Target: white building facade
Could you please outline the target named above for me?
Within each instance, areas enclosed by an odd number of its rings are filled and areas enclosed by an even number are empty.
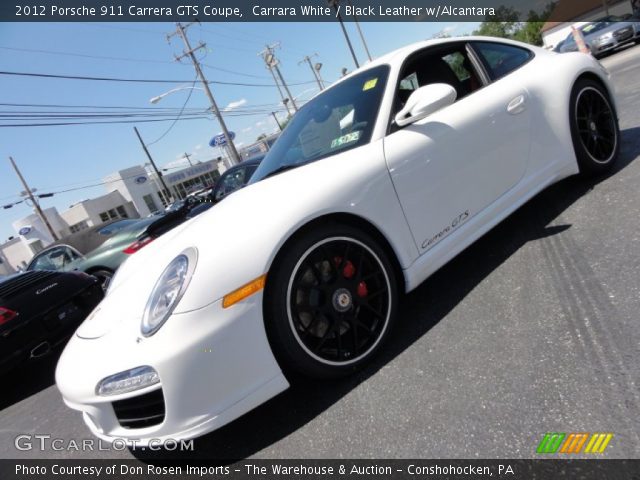
[[[212,186],[220,175],[219,160],[215,159],[206,162],[202,162],[176,171],[170,171],[162,173],[162,177],[167,187],[168,191],[163,188],[161,181],[154,172],[149,172],[142,166],[137,166],[125,169],[108,176],[104,180],[106,185],[118,191],[127,201],[131,202],[142,217],[161,211],[173,201],[184,198],[192,192]]]

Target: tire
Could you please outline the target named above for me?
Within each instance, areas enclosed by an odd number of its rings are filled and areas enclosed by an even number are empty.
[[[588,79],[581,79],[576,82],[571,94],[570,105],[570,122],[573,146],[581,173],[587,175],[594,175],[603,173],[611,169],[618,156],[620,148],[620,133],[618,121],[614,105],[605,88],[598,82]]]
[[[111,270],[105,269],[101,269],[99,270],[95,270],[87,273],[97,278],[100,282],[105,293],[112,278],[114,274]]]
[[[285,371],[293,370],[304,375],[319,378],[337,378],[353,373],[370,361],[383,345],[395,323],[398,300],[397,274],[387,254],[369,234],[346,225],[331,224],[319,227],[304,234],[294,242],[268,275],[264,301],[266,330],[276,358]]]

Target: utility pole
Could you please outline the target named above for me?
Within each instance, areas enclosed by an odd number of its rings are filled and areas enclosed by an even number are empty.
[[[334,8],[347,43],[356,67],[359,68],[360,66],[358,61],[354,50],[347,32],[341,15],[339,9],[338,4],[338,0],[328,0],[330,6]]]
[[[272,115],[278,126],[280,131],[281,131],[282,133],[283,129],[277,117],[275,112],[271,112]]]
[[[186,34],[186,29],[190,27],[194,22],[189,23],[183,26],[180,22],[177,22],[177,31],[167,36],[168,41],[174,35],[179,35],[182,39],[187,49],[181,56],[176,57],[176,60],[179,61],[186,56],[190,57],[196,71],[201,81],[206,94],[211,104],[212,109],[218,120],[222,129],[234,164],[239,164],[241,160],[229,131],[226,125],[211,91],[208,83],[201,69],[199,62],[193,53],[207,46],[201,42],[197,47],[192,48]]]
[[[288,104],[287,99],[283,93],[282,91],[279,83],[272,68],[270,68],[267,64],[267,68],[271,74],[277,87],[279,93],[281,97],[283,103],[287,110],[288,115],[290,116],[291,114]]]
[[[192,154],[187,154],[185,151],[183,159],[184,157],[192,168],[193,164],[190,159],[190,156],[191,158]]]
[[[279,42],[272,45],[267,45],[265,49],[258,54],[262,56],[268,68],[273,68],[278,76],[289,99],[292,105],[295,113],[298,109],[295,100],[290,91],[286,83],[278,66],[279,62],[274,53],[274,49],[281,47]]]
[[[306,62],[309,66],[319,87],[320,90],[322,91],[324,88],[320,78],[319,79],[318,73],[314,67],[314,66],[311,61],[311,58],[319,56],[317,55],[319,54],[315,53],[311,56],[312,57],[306,56],[297,64],[299,65]]]
[[[164,190],[162,195],[168,195],[170,201],[173,201],[173,196],[170,189],[167,186],[161,173],[158,169],[146,146],[139,133],[138,129],[134,126],[134,130],[151,165],[157,177],[160,181]]]
[[[352,8],[352,15],[357,29],[360,37],[363,44],[369,61],[372,61],[372,57],[370,53],[366,42],[355,12],[355,9]],[[349,5],[349,6],[353,7],[351,0],[346,0]]]
[[[37,200],[34,196],[31,189],[30,189],[12,157],[8,156],[12,166],[20,180],[25,190],[24,194],[30,199],[37,214],[49,232],[54,242],[58,240],[58,237],[52,227],[47,218],[44,214]]]
[[[314,70],[316,70],[319,81],[320,79],[320,84],[322,85],[322,89],[324,89],[324,81],[321,75],[321,69],[323,65],[322,63],[318,62],[314,64]]]

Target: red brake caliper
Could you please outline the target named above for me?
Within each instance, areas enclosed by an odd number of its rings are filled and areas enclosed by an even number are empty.
[[[353,278],[356,272],[356,268],[351,261],[347,260],[342,270],[342,274],[344,278],[349,279]],[[366,282],[360,281],[357,287],[357,295],[361,297],[366,297],[368,294],[368,290]],[[337,267],[342,261],[342,257],[334,257],[334,262]]]

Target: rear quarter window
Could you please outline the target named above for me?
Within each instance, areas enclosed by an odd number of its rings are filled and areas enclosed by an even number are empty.
[[[485,65],[492,80],[496,80],[505,76],[521,67],[533,58],[533,53],[528,49],[515,46],[498,43],[486,42],[474,42],[474,47],[480,56]]]

